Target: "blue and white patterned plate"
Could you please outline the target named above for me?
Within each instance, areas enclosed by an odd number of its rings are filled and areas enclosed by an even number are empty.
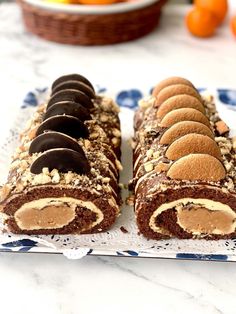
[[[174,239],[161,241],[147,240],[138,233],[134,218],[134,213],[132,208],[124,205],[122,207],[122,214],[110,231],[104,233],[92,235],[43,236],[18,236],[10,234],[0,234],[0,251],[5,252],[25,252],[56,253],[63,254],[69,258],[80,258],[86,255],[96,255],[142,257],[204,260],[219,261],[236,261],[236,239],[230,240],[211,241],[199,240],[180,240]],[[125,170],[121,175],[121,182],[126,184],[132,175],[132,153],[131,148],[128,142],[132,134],[132,130],[133,114],[138,105],[138,101],[148,93],[137,89],[124,90],[117,93],[112,93],[105,88],[99,87],[96,89],[101,93],[106,93],[114,97],[121,108],[121,119],[123,142],[122,153],[123,151],[123,163]],[[20,108],[16,121],[12,121],[13,126],[9,131],[9,135],[0,148],[0,169],[1,179],[7,175],[7,171],[10,161],[10,155],[14,150],[18,142],[18,136],[25,123],[30,117],[38,104],[45,100],[47,93],[47,89],[37,89],[27,94]],[[236,90],[223,89],[211,90],[207,91],[204,88],[199,90],[203,93],[210,93],[215,97],[218,109],[222,117],[232,128],[236,129]],[[124,199],[127,197],[128,191],[124,190],[122,195]],[[129,233],[123,233],[120,228],[124,227]]]

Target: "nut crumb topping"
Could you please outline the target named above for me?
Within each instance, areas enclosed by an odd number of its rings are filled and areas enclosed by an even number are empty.
[[[148,162],[144,164],[144,168],[146,172],[148,172],[152,171],[154,167],[152,163],[150,162]]]
[[[236,136],[232,138],[232,143],[234,151],[236,151]]]
[[[60,177],[59,173],[57,169],[53,169],[51,172],[52,179],[52,183],[59,183],[60,181]]]
[[[117,169],[120,171],[124,170],[123,169],[121,162],[118,160],[115,161]]]
[[[222,135],[228,132],[229,132],[229,128],[224,121],[220,120],[221,121],[218,121],[215,123],[216,129],[220,135]]]
[[[47,104],[39,106],[33,118],[27,123],[26,128],[22,133],[21,138],[21,145],[16,149],[11,166],[8,182],[9,193],[19,193],[33,186],[40,185],[57,184],[61,186],[67,186],[78,187],[85,190],[88,190],[97,195],[108,194],[114,196],[114,191],[111,186],[118,176],[118,170],[122,170],[121,164],[116,158],[114,150],[114,146],[118,147],[120,143],[119,119],[117,113],[119,112],[119,108],[112,99],[105,97],[97,97],[94,104],[94,108],[91,114],[94,120],[89,120],[85,122],[90,134],[88,139],[78,139],[78,142],[84,151],[91,167],[91,172],[87,175],[80,175],[70,171],[66,173],[62,173],[55,169],[51,171],[47,168],[43,168],[41,174],[34,174],[30,172],[30,167],[34,160],[39,157],[41,153],[35,153],[29,156],[29,148],[32,141],[36,134],[37,129],[42,120]],[[4,194],[6,194],[6,187],[5,190]]]
[[[135,134],[135,162],[138,158],[143,161],[143,170],[140,170],[140,165],[137,170],[135,179],[134,177],[134,182],[138,182],[138,186],[140,186],[140,190],[147,185],[149,181],[152,177],[156,177],[155,186],[148,188],[148,195],[154,193],[157,191],[165,191],[169,186],[173,189],[173,181],[168,178],[166,174],[173,162],[166,157],[164,157],[168,145],[160,144],[160,139],[165,129],[160,127],[156,113],[158,109],[154,107],[151,98],[140,100],[140,108],[136,114],[136,118],[142,121],[137,123],[137,127]],[[218,113],[216,110],[213,97],[211,95],[205,94],[203,98],[207,117],[210,121],[212,133],[215,130],[215,140],[220,149],[223,164],[226,171],[225,178],[220,181],[214,182],[210,180],[207,182],[211,185],[225,189],[228,191],[234,191],[236,182],[236,156],[233,150],[236,151],[236,137],[232,139],[228,136],[228,127],[220,118]],[[185,180],[184,183],[190,185],[198,183],[200,181],[191,181]],[[174,180],[179,188],[183,181]],[[155,172],[153,172],[152,165],[154,165]],[[221,170],[223,176],[223,167]],[[158,162],[154,162],[155,158]]]
[[[170,166],[170,164],[161,162],[160,163],[159,162],[155,168],[155,170],[157,173],[166,172],[167,172]]]
[[[9,195],[11,191],[11,189],[9,185],[7,184],[3,185],[0,189],[0,202],[4,201]]]
[[[135,205],[134,204],[134,200],[135,198],[134,194],[129,195],[126,199],[126,205],[131,206]]]

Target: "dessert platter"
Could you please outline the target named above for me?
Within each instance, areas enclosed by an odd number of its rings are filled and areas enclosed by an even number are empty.
[[[236,261],[236,202],[235,185],[236,181],[235,158],[236,142],[229,129],[216,110],[222,106],[216,94],[207,92],[200,93],[189,80],[178,77],[173,77],[163,80],[154,87],[151,95],[144,96],[136,91],[128,92],[121,92],[116,96],[108,91],[104,94],[97,93],[92,83],[81,74],[62,75],[52,83],[51,88],[30,92],[20,110],[10,134],[1,148],[1,155],[0,244],[0,251],[21,252],[56,253],[72,258],[80,258],[86,255],[103,255],[232,261]],[[131,103],[124,98],[133,93],[136,101]],[[230,94],[225,91],[221,100]],[[134,108],[139,97],[138,108]]]

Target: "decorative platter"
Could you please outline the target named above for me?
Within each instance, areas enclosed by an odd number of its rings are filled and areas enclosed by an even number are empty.
[[[145,239],[142,235],[139,235],[135,222],[133,208],[125,204],[125,200],[129,193],[125,187],[122,191],[123,204],[121,210],[121,214],[117,221],[110,231],[98,234],[89,235],[85,235],[25,236],[20,236],[2,232],[4,229],[0,219],[0,252],[11,252],[52,253],[63,254],[67,257],[73,259],[77,259],[87,255],[123,256],[136,257],[162,258],[181,259],[207,260],[216,261],[236,261],[236,238],[231,240],[210,241],[202,240],[181,240],[175,239],[158,241]],[[132,176],[132,153],[130,142],[133,132],[132,127],[134,110],[137,108],[139,99],[147,95],[149,91],[145,92],[137,89],[125,90],[114,93],[103,88],[98,88],[98,93],[105,93],[114,97],[121,108],[120,116],[123,140],[122,149],[122,159],[124,170],[121,174],[120,182],[126,187],[129,180]],[[19,134],[34,111],[36,106],[45,100],[47,96],[47,88],[42,89],[37,89],[27,94],[22,104],[19,104],[19,110],[16,121],[9,121],[9,125],[14,126],[9,128],[9,133],[5,140],[0,147],[0,183],[4,182],[6,178],[11,155],[18,143]],[[210,94],[215,97],[217,107],[221,116],[236,134],[235,122],[236,120],[236,90],[223,89],[211,90],[201,89],[200,92]]]

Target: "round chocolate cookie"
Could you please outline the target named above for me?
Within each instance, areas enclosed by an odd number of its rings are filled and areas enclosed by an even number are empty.
[[[49,100],[47,107],[47,110],[54,104],[58,102],[65,101],[70,101],[78,103],[85,107],[90,109],[93,108],[93,103],[91,99],[81,91],[70,89],[66,89],[68,90],[63,90],[59,91],[52,96]]]
[[[58,85],[61,83],[68,81],[73,81],[82,82],[92,88],[93,92],[94,91],[94,87],[93,86],[89,80],[83,76],[79,74],[68,74],[70,75],[66,75],[62,76],[55,80],[53,84],[52,85],[52,90]]]
[[[49,107],[44,116],[44,120],[48,119],[50,117],[58,115],[67,115],[72,116],[78,118],[83,122],[86,120],[90,120],[92,119],[90,114],[87,108],[84,107],[78,103],[77,103],[70,101],[62,101],[57,103],[56,103]]]
[[[75,172],[79,174],[85,174],[90,171],[90,167],[87,158],[82,154],[76,151],[66,148],[57,148],[55,149],[47,150],[34,161],[31,166],[30,171],[35,174],[41,173],[43,168],[48,168],[50,172],[51,170],[56,169],[60,172],[64,172],[65,173],[70,171]]]
[[[67,115],[57,115],[59,116],[54,116],[44,120],[37,130],[36,135],[37,136],[45,132],[46,131],[55,131],[66,134],[75,138],[86,138],[90,135],[88,129],[83,122],[79,119],[75,117]]]
[[[49,131],[45,133],[43,133],[38,136],[32,141],[30,146],[29,149],[29,154],[44,152],[45,151],[56,148],[66,148],[71,149],[78,152],[83,155],[85,153],[84,152],[80,145],[71,137],[62,133],[57,132],[53,131]]]
[[[83,92],[86,95],[90,98],[93,99],[95,98],[95,93],[93,89],[89,86],[82,82],[76,81],[66,81],[61,83],[57,85],[56,85],[52,91],[51,96],[58,92],[58,91],[71,89]]]

